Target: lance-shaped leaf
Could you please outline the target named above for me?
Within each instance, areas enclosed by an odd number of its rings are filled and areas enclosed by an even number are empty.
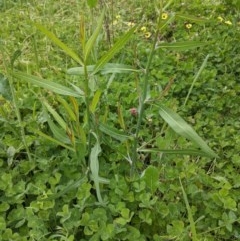
[[[136,29],[138,27],[136,26],[132,28],[116,42],[110,50],[103,56],[102,57],[96,64],[94,70],[92,74],[94,74],[98,72],[113,56],[119,51],[123,48],[126,43],[130,38]]]
[[[50,106],[46,100],[42,100],[42,102],[49,112],[50,113],[51,113],[54,118],[57,122],[62,128],[62,129],[66,131],[67,127],[67,124],[66,123],[60,115],[55,111],[51,105]]]
[[[197,41],[185,41],[183,42],[166,43],[162,43],[157,46],[157,49],[160,48],[166,49],[174,51],[182,51],[191,49],[199,47],[201,47],[207,44],[208,43]]]
[[[101,74],[105,75],[106,74],[121,73],[119,74],[126,73],[135,72],[139,72],[142,70],[138,70],[129,65],[114,63],[107,63],[103,68],[101,71]]]
[[[58,94],[69,96],[77,97],[81,97],[81,96],[78,92],[71,89],[63,85],[50,81],[34,76],[21,72],[13,72],[13,76],[21,80],[24,80],[32,84],[43,88]]]
[[[103,201],[101,195],[99,181],[99,162],[98,157],[101,152],[101,149],[97,135],[94,133],[92,133],[96,140],[96,142],[94,146],[92,147],[90,155],[90,168],[92,176],[92,178],[94,182],[96,190],[97,197],[99,202],[102,204],[103,204]]]
[[[82,59],[70,48],[59,39],[53,33],[48,30],[43,26],[40,24],[35,23],[34,25],[43,33],[50,39],[58,46],[68,55],[77,62],[81,65],[83,66],[84,65]]]
[[[165,149],[149,148],[140,148],[139,147],[138,152],[149,153],[161,153],[166,154],[183,155],[202,156],[206,156],[206,157],[210,156],[208,154],[200,150],[192,149]]]
[[[209,20],[209,19],[197,17],[191,15],[177,14],[176,13],[176,18],[184,19],[192,22],[199,23],[205,23],[211,20]]]
[[[108,125],[101,123],[99,123],[99,127],[100,131],[101,131],[106,134],[112,137],[112,138],[121,142],[131,139],[132,139],[132,137],[127,135],[124,133],[112,127],[111,127]]]
[[[49,117],[48,119],[48,124],[55,138],[62,143],[66,144],[70,144],[71,143],[69,138],[66,134],[66,131],[62,130],[64,129],[61,129],[56,125],[54,123]]]
[[[63,143],[63,142],[56,139],[38,130],[35,130],[35,133],[54,143],[65,148],[74,152],[75,152],[75,149],[74,148]]]
[[[120,73],[120,74],[125,73],[135,72],[139,72],[142,70],[138,70],[129,65],[120,64],[116,63],[106,63],[100,71],[101,74],[103,75],[107,74]],[[74,67],[67,70],[67,74],[74,75],[84,75],[84,67]],[[92,74],[94,71],[95,65],[88,65],[87,68],[88,73]]]
[[[106,12],[103,11],[98,21],[98,23],[97,27],[92,35],[89,39],[84,47],[84,62],[86,63],[88,57],[98,36],[100,31],[102,27],[104,17],[104,13]]]
[[[184,119],[182,119],[179,115],[168,108],[162,105],[158,106],[160,107],[159,113],[161,116],[169,125],[175,132],[191,141],[204,152],[210,157],[218,157],[214,152],[214,151],[210,149],[206,143],[193,129],[190,125],[186,123]]]
[[[60,96],[58,95],[57,97],[58,101],[59,101],[66,111],[71,120],[76,122],[77,121],[77,117],[70,105],[67,101]]]
[[[95,93],[90,106],[90,110],[93,114],[94,113],[99,102],[102,92],[99,90],[97,90],[96,93]]]
[[[71,68],[67,70],[67,74],[72,75],[78,75],[83,76],[85,74],[84,71],[84,67],[75,67]],[[90,75],[94,70],[95,65],[88,65],[87,67],[86,65],[87,71]]]

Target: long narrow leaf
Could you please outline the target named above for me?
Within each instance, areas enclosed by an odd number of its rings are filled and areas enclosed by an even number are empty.
[[[77,119],[77,118],[73,110],[67,101],[58,95],[57,98],[58,100],[64,108],[65,109],[69,116],[72,121],[76,121]]]
[[[183,42],[166,43],[162,43],[157,46],[157,50],[158,48],[162,48],[175,51],[181,51],[188,50],[194,48],[201,47],[207,44],[208,43],[196,41],[185,41]]]
[[[71,68],[67,70],[67,74],[72,75],[78,75],[83,76],[84,74],[84,67],[74,67],[72,68]],[[89,65],[85,67],[87,67],[87,71],[90,75],[94,70],[95,65]]]
[[[184,106],[185,106],[187,102],[192,91],[194,85],[197,80],[205,67],[207,63],[208,57],[209,59],[209,53],[205,58],[199,70],[195,76],[190,88],[187,95],[185,100],[184,102]]]
[[[108,125],[101,123],[99,123],[99,129],[104,133],[121,142],[125,141],[129,139],[132,139],[132,137],[127,135],[120,131],[112,127],[111,127]]]
[[[173,150],[169,149],[170,150],[166,149],[159,149],[155,148],[147,149],[140,149],[142,148],[138,149],[138,152],[155,153],[173,154],[175,155],[179,154],[180,155],[191,155],[196,156],[194,155],[201,156],[208,156],[206,157],[210,156],[204,152],[200,150],[190,149],[178,149],[174,150],[173,148]]]
[[[105,12],[103,11],[98,21],[97,27],[92,35],[87,42],[84,49],[84,62],[86,63],[88,57],[98,36],[103,24],[104,16]]]
[[[106,63],[102,68],[100,72],[103,75],[117,73],[122,73],[120,74],[134,72],[139,72],[142,70],[138,70],[129,65],[120,64],[116,63]],[[80,75],[80,76],[84,75],[84,67],[74,67],[67,70],[67,74],[74,75]],[[87,70],[89,74],[93,74],[95,66],[96,65],[88,65],[87,68]]]
[[[62,142],[61,142],[46,134],[38,130],[36,130],[35,133],[54,143],[65,148],[74,152],[75,152],[75,149],[67,145]]]
[[[48,124],[55,138],[59,141],[65,144],[69,144],[71,143],[69,138],[66,134],[66,131],[63,131],[63,129],[61,129],[55,124],[54,123],[49,117],[48,119]]]
[[[95,94],[94,95],[93,99],[90,106],[90,110],[93,114],[95,111],[97,106],[100,99],[100,97],[102,93],[100,90],[97,90]]]
[[[129,65],[114,63],[108,63],[102,68],[101,73],[101,74],[105,75],[106,74],[121,73],[121,74],[125,73],[136,72],[140,72],[141,70],[136,69]]]
[[[68,55],[77,62],[81,65],[83,66],[83,62],[81,58],[71,49],[59,39],[51,32],[45,28],[45,27],[40,24],[35,23],[34,25],[43,33],[47,36],[58,46]]]
[[[90,169],[92,174],[92,178],[94,182],[96,190],[97,197],[99,202],[102,204],[103,204],[103,201],[101,195],[99,181],[99,162],[98,157],[101,152],[101,149],[97,135],[94,133],[92,133],[94,136],[96,140],[94,147],[92,147],[90,155]]]
[[[130,38],[136,29],[137,28],[136,26],[132,28],[116,42],[110,50],[97,62],[94,70],[92,74],[94,74],[98,72],[113,56],[119,51],[123,48],[126,43]]]
[[[182,191],[184,200],[187,210],[188,214],[188,218],[190,225],[191,232],[192,236],[192,241],[198,241],[197,235],[196,228],[192,213],[191,208],[189,204],[187,196],[182,184],[180,177],[179,179],[180,184]]]
[[[69,96],[80,97],[82,96],[77,92],[67,87],[57,83],[50,81],[34,76],[21,72],[13,72],[13,76],[21,80],[23,80],[28,82],[32,84],[43,88],[58,94]]]
[[[42,102],[47,109],[52,115],[54,118],[63,129],[64,130],[68,129],[67,128],[67,125],[65,121],[63,119],[52,107],[53,106],[50,106],[46,100],[43,100]]]
[[[176,17],[177,18],[179,18],[187,20],[192,22],[201,23],[205,23],[211,20],[209,20],[209,19],[197,17],[190,15],[178,14],[177,12]]]
[[[175,132],[184,137],[192,141],[198,147],[210,157],[218,157],[208,146],[204,140],[194,131],[192,127],[183,120],[179,115],[168,108],[162,105],[159,105],[160,108],[159,113],[161,116],[169,125]]]

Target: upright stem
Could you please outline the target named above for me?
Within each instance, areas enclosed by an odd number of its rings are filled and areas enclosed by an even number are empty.
[[[84,64],[84,71],[85,79],[84,83],[85,85],[85,97],[86,107],[86,111],[88,127],[88,156],[90,155],[91,149],[91,125],[90,108],[90,101],[89,97],[90,99],[89,92],[90,94],[89,87],[89,79],[87,70],[87,66],[85,62]]]

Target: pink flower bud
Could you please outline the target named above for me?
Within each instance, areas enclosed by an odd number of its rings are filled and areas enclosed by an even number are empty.
[[[132,108],[131,107],[130,112],[132,116],[137,116],[138,112],[136,108]]]

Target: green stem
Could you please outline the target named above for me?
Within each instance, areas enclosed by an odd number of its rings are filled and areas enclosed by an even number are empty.
[[[89,92],[90,94],[89,87],[89,83],[88,85],[89,79],[88,75],[87,66],[85,62],[84,64],[84,68],[85,82],[84,80],[85,88],[85,94],[86,110],[87,119],[88,129],[88,156],[90,156],[91,148],[91,125],[90,108],[90,99]]]

